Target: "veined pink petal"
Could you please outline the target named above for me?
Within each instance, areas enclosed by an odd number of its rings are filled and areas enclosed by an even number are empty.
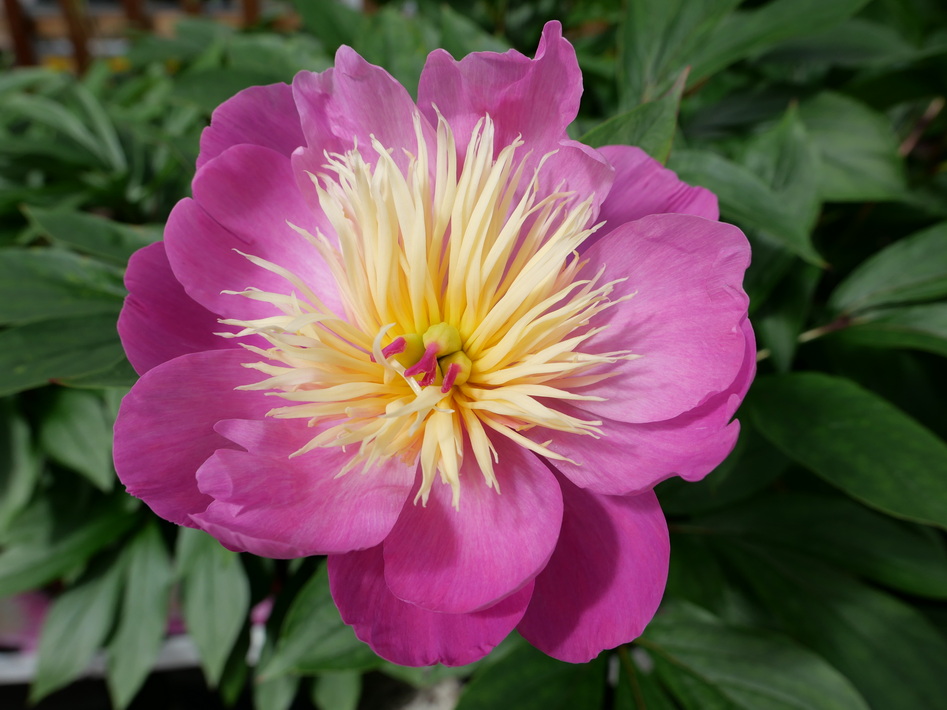
[[[427,609],[448,613],[464,613],[480,610],[522,588],[544,567],[555,546],[562,512],[561,494],[555,478],[535,455],[497,436],[494,442],[502,465],[497,471],[501,494],[488,487],[472,455],[466,455],[461,473],[463,488],[459,510],[451,507],[451,488],[446,485],[434,485],[427,506],[408,504],[384,545],[385,576],[392,593],[400,599]]]
[[[125,276],[125,284],[129,291],[118,321],[118,331],[128,359],[139,374],[143,374],[155,366],[184,354],[195,352],[233,347],[233,343],[213,334],[233,329],[219,324],[215,315],[188,297],[180,283],[175,279],[168,262],[164,242],[157,242],[137,251],[130,259]]]
[[[390,592],[385,582],[382,549],[378,548],[328,557],[328,568],[331,591],[344,621],[353,626],[357,636],[372,647],[378,655],[399,665],[424,666],[440,663],[449,666],[466,665],[482,658],[510,633],[522,617],[532,593],[533,583],[529,582],[520,590],[485,610],[466,614],[449,614],[429,611],[400,600]]]
[[[716,221],[720,218],[716,195],[704,188],[689,185],[680,180],[674,172],[666,168],[638,147],[630,146],[605,146],[598,149],[615,169],[615,178],[612,188],[602,205],[599,219],[607,221],[592,238],[583,245],[584,250],[622,224],[640,219],[649,215],[665,213],[690,214]]]
[[[290,227],[288,222],[316,232],[317,219],[297,191],[290,160],[266,148],[244,145],[232,148],[203,167],[194,181],[195,200],[183,200],[176,205],[169,218],[165,233],[165,242],[169,261],[176,277],[183,285],[188,295],[206,308],[222,316],[248,319],[275,315],[271,304],[224,293],[252,287],[276,293],[288,293],[293,289],[282,277],[251,263],[243,254],[259,257],[289,269],[309,284],[318,284],[320,297],[331,308],[339,308],[339,300],[331,273],[316,249]]]
[[[197,167],[199,168],[231,147],[240,144],[250,144],[269,148],[287,157],[296,149],[305,143],[291,88],[288,84],[278,83],[265,86],[256,86],[245,89],[219,106],[213,113],[210,126],[202,132]]]
[[[563,38],[560,22],[552,21],[545,26],[533,61],[513,49],[503,54],[487,52],[473,53],[456,62],[445,50],[436,50],[429,55],[420,79],[417,105],[432,124],[436,124],[435,105],[452,126],[462,155],[474,125],[484,114],[490,114],[496,125],[500,145],[510,144],[520,134],[527,143],[553,147],[566,137],[566,128],[577,115],[582,88],[581,73],[571,44]]]
[[[603,436],[598,439],[586,436],[563,435],[554,442],[553,449],[572,461],[554,461],[555,467],[575,485],[603,495],[634,495],[649,489],[674,474],[692,482],[703,478],[721,463],[734,448],[739,432],[739,423],[731,420],[756,371],[755,339],[748,320],[744,320],[742,328],[746,339],[744,360],[740,370],[731,386],[694,409],[669,420],[638,424],[605,419],[601,426]],[[591,414],[581,408],[584,403],[579,402],[577,407],[562,403],[557,408],[578,419],[589,419]],[[539,442],[543,438],[531,431],[529,437]]]
[[[204,510],[212,499],[199,491],[194,473],[216,450],[236,446],[214,430],[215,424],[222,419],[234,418],[261,419],[272,407],[272,400],[259,392],[234,390],[236,386],[246,383],[247,371],[241,364],[255,361],[258,357],[242,349],[228,349],[187,354],[161,364],[145,373],[123,400],[115,425],[114,463],[119,477],[129,493],[142,499],[158,515],[178,524],[195,527],[189,516]]]
[[[229,420],[218,423],[216,431],[248,450],[220,449],[196,472],[199,489],[214,499],[207,510],[192,517],[199,526],[211,525],[233,547],[244,541],[249,552],[266,556],[291,557],[332,554],[372,547],[382,542],[393,527],[414,484],[416,467],[409,467],[395,460],[367,471],[352,471],[341,477],[336,476],[350,458],[340,448],[318,449],[294,458],[288,457],[327,427],[310,428],[304,420],[270,420],[264,421]],[[284,545],[292,554],[273,554],[274,545]]]
[[[583,255],[592,274],[604,265],[606,278],[624,278],[609,297],[614,301],[629,296],[592,320],[592,326],[610,326],[588,341],[590,350],[605,352],[628,349],[638,358],[618,362],[608,367],[613,376],[580,392],[605,398],[603,402],[582,402],[582,408],[598,416],[623,421],[639,423],[665,421],[697,407],[715,394],[726,391],[736,378],[745,359],[746,337],[743,328],[749,302],[742,288],[743,275],[749,260],[749,247],[744,235],[736,227],[687,215],[653,215],[617,228]]]
[[[627,642],[639,636],[656,611],[663,595],[668,570],[669,542],[667,527],[656,497],[651,491],[629,497],[599,496],[562,480],[564,505],[563,525],[556,551],[546,568],[536,579],[533,595],[526,613],[517,628],[530,643],[551,656],[567,662],[586,663],[604,650]]]

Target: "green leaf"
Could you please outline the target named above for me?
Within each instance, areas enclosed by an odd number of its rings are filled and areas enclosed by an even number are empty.
[[[0,400],[0,536],[6,532],[14,519],[25,507],[31,498],[42,470],[42,461],[33,444],[29,426],[14,406],[13,400],[8,398]]]
[[[928,304],[872,311],[854,319],[851,325],[835,333],[833,337],[844,339],[848,343],[881,348],[908,348],[921,350],[947,357],[947,303]]]
[[[115,366],[125,358],[115,327],[117,311],[110,313],[96,314],[82,317],[51,319],[9,328],[0,333],[0,396],[36,387],[61,378],[86,376]]]
[[[947,642],[917,610],[894,597],[855,580],[811,558],[749,542],[744,538],[729,538],[719,541],[718,550],[759,604],[772,615],[785,632],[820,655],[845,676],[875,708],[923,708],[927,710],[945,710],[947,698],[943,692],[943,678],[947,676]]]
[[[754,326],[761,342],[765,344],[772,356],[775,367],[780,372],[786,372],[790,370],[802,330],[806,322],[813,303],[812,298],[821,276],[821,271],[809,265],[802,265],[788,273],[777,288],[761,316],[755,319]]]
[[[859,201],[892,200],[904,197],[906,190],[903,161],[899,155],[897,139],[887,119],[866,106],[846,96],[831,92],[824,92],[800,104],[800,115],[820,156],[820,196],[827,201]]]
[[[628,145],[637,146],[662,163],[666,162],[670,153],[677,125],[677,115],[687,74],[685,70],[679,77],[670,91],[662,98],[640,105],[629,111],[610,118],[584,135],[580,140],[584,143],[596,148],[606,145]]]
[[[102,156],[113,171],[124,174],[128,167],[126,157],[113,122],[101,102],[86,88],[80,84],[76,84],[73,88],[72,92],[89,120],[89,124],[96,135]]]
[[[636,643],[644,649],[654,665],[654,673],[687,710],[704,710],[711,707],[729,710],[867,710],[868,706],[846,678],[818,656],[780,635],[772,632],[728,625],[707,612],[686,604],[665,605]]]
[[[57,243],[75,248],[82,252],[105,259],[124,267],[133,252],[161,238],[160,227],[136,228],[91,214],[65,209],[45,209],[32,207],[26,210],[27,215],[41,233],[46,234]]]
[[[125,291],[115,270],[95,260],[58,250],[9,248],[0,250],[0,324],[21,324],[53,318],[115,312],[120,308]]]
[[[423,16],[408,17],[401,11],[388,4],[370,18],[366,28],[358,36],[353,46],[365,59],[386,68],[412,95],[416,94],[419,78],[429,52],[439,45],[439,31]]]
[[[48,494],[25,510],[15,519],[13,528],[17,534],[16,538],[7,540],[8,544],[0,554],[0,598],[40,587],[83,563],[86,559],[106,545],[119,539],[135,520],[133,511],[136,504],[127,496],[123,494],[74,510],[62,512],[54,509]]]
[[[838,569],[844,569],[907,593],[937,599],[947,599],[947,548],[939,535],[931,529],[894,520],[843,497],[800,493],[782,492],[756,498],[746,504],[693,520],[688,526],[716,534],[725,534],[818,557]]]
[[[497,36],[487,33],[476,23],[469,18],[455,10],[449,4],[440,4],[440,46],[456,58],[460,58],[477,51],[489,51],[501,53],[507,51],[510,45]]]
[[[101,397],[91,392],[58,388],[49,392],[44,402],[43,414],[39,429],[39,442],[51,459],[80,473],[101,490],[107,492],[113,488],[116,478],[111,458],[112,423],[107,417]]]
[[[260,667],[259,675],[263,680],[291,673],[311,674],[326,671],[368,669],[378,665],[381,661],[368,646],[357,639],[351,627],[345,625],[331,596],[327,574],[324,564],[307,582],[293,601],[281,628],[274,655]]]
[[[801,220],[803,229],[810,234],[815,225],[820,206],[818,198],[817,179],[820,170],[819,157],[799,116],[797,108],[793,104],[775,126],[753,137],[743,146],[742,161],[745,166],[764,181],[778,196],[786,209]]]
[[[202,531],[189,528],[180,528],[178,535],[177,559],[178,567],[177,572],[181,585],[185,623],[198,651],[209,684],[215,686],[219,681],[229,654],[246,620],[250,602],[249,584],[238,555],[222,547],[218,541]]]
[[[618,45],[620,49],[619,72],[620,107],[627,109],[651,100],[662,92],[689,62],[697,48],[711,37],[722,19],[738,5],[740,0],[630,0],[624,6],[625,10],[619,26]]]
[[[606,663],[604,657],[579,665],[562,663],[527,645],[514,649],[502,662],[491,664],[476,673],[461,695],[457,710],[493,710],[504,706],[520,710],[572,710],[576,708],[601,708]]]
[[[30,702],[35,703],[53,691],[68,684],[83,672],[106,637],[114,622],[124,571],[122,564],[101,564],[78,584],[65,592],[53,603],[43,624],[38,650],[37,672],[30,693]]]
[[[266,70],[211,66],[213,67],[195,68],[177,78],[174,85],[173,95],[177,100],[196,105],[206,114],[211,114],[216,107],[242,90],[252,86],[269,84],[287,77],[274,77],[272,73]]]
[[[723,215],[744,226],[763,230],[777,240],[783,248],[816,265],[822,265],[822,260],[812,246],[809,234],[802,219],[788,209],[777,194],[749,170],[713,153],[704,151],[687,150],[674,152],[669,165],[685,182],[705,186],[717,195]]]
[[[798,65],[803,63],[850,67],[872,67],[885,68],[912,60],[918,53],[916,49],[902,38],[893,28],[868,20],[856,17],[848,20],[835,27],[827,27],[808,36],[794,39],[781,44],[767,54],[766,60]]]
[[[857,267],[831,294],[829,305],[834,311],[843,314],[856,313],[876,306],[900,304],[937,298],[947,296],[947,222],[943,222],[899,240],[875,254]]]
[[[314,681],[312,695],[312,701],[321,710],[356,710],[361,693],[362,683],[362,674],[357,671],[340,671],[320,674]]]
[[[822,0],[774,0],[754,10],[732,13],[697,47],[697,51],[690,57],[690,63],[695,67],[690,83],[695,84],[739,60],[756,55],[788,39],[803,36],[831,27],[852,16],[866,4],[868,0],[833,0],[829,3]]]
[[[868,505],[895,516],[947,529],[947,445],[927,429],[883,399],[848,380],[819,373],[798,373],[758,378],[744,408],[759,431],[787,455],[812,470],[828,482]]]
[[[152,520],[135,536],[123,553],[126,570],[122,606],[116,630],[108,646],[108,667],[107,678],[110,695],[114,706],[120,709],[126,707],[135,696],[151,671],[166,632],[173,575],[169,556],[156,523]]]
[[[325,46],[327,51],[334,52],[342,45],[354,46],[364,32],[368,18],[362,13],[337,0],[293,0],[293,4],[302,19],[304,28],[317,37]]]

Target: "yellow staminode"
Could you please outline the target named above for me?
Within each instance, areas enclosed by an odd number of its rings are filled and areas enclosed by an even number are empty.
[[[615,282],[600,284],[602,273],[579,280],[582,264],[575,250],[593,232],[591,200],[577,204],[571,193],[538,194],[543,165],[527,172],[519,139],[495,152],[493,123],[488,115],[475,126],[461,166],[450,126],[439,116],[435,154],[431,156],[416,115],[417,155],[406,155],[402,169],[387,148],[372,138],[373,164],[364,159],[358,147],[343,154],[327,155],[323,173],[311,176],[322,208],[336,235],[311,234],[295,225],[288,225],[313,245],[332,271],[345,312],[335,314],[317,296],[322,284],[307,284],[282,267],[248,254],[249,261],[286,279],[289,293],[269,293],[250,288],[239,295],[272,303],[284,314],[252,321],[224,321],[244,328],[235,337],[258,333],[272,345],[266,349],[244,346],[266,359],[248,366],[269,376],[242,389],[264,390],[291,403],[271,410],[272,417],[307,419],[323,428],[294,457],[321,447],[352,447],[352,459],[340,475],[358,467],[365,472],[391,457],[421,467],[422,481],[418,496],[425,504],[437,474],[452,487],[453,506],[459,506],[461,461],[471,453],[489,485],[500,491],[493,467],[499,461],[490,437],[500,435],[552,460],[564,458],[545,444],[537,443],[520,432],[535,427],[575,434],[599,435],[600,422],[573,417],[556,410],[556,401],[591,399],[572,390],[608,376],[589,369],[630,356],[627,352],[587,353],[580,348],[598,330],[588,326],[589,319],[613,303],[606,299]]]

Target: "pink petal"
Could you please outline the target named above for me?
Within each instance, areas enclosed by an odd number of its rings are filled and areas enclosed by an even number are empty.
[[[308,427],[306,422],[297,420],[231,421],[219,422],[216,430],[248,451],[221,449],[207,460],[197,474],[199,489],[214,499],[205,512],[191,517],[201,526],[214,525],[220,539],[233,548],[248,543],[243,549],[263,556],[294,557],[339,553],[372,547],[381,543],[395,524],[414,483],[416,469],[396,461],[366,472],[352,471],[341,477],[336,476],[353,454],[338,447],[318,449],[294,458],[288,457],[327,427]],[[233,539],[221,537],[223,530],[236,535]],[[282,554],[274,554],[274,545],[281,546]]]
[[[256,86],[245,89],[219,106],[213,113],[210,126],[204,129],[200,142],[200,152],[197,162],[199,168],[234,145],[251,144],[269,148],[288,157],[297,147],[305,144],[291,88],[288,84],[280,83],[266,86]]]
[[[494,441],[500,459],[496,471],[501,493],[488,488],[472,455],[468,452],[461,470],[460,510],[451,507],[451,487],[435,481],[427,506],[408,504],[384,545],[385,576],[392,593],[404,601],[435,611],[450,613],[466,613],[483,609],[525,586],[545,565],[555,546],[561,518],[561,496],[555,478],[540,460],[528,451],[498,435]]]
[[[583,249],[588,249],[591,245],[622,224],[653,214],[670,213],[689,214],[717,221],[719,217],[717,198],[713,193],[702,187],[691,186],[681,181],[674,172],[666,168],[639,148],[631,146],[604,146],[598,150],[616,171],[613,185],[602,205],[599,219],[607,222],[594,236],[583,245]]]
[[[612,301],[629,296],[591,320],[591,326],[610,326],[586,342],[590,352],[629,350],[639,358],[620,361],[602,369],[616,375],[594,385],[580,389],[581,393],[605,398],[600,402],[582,402],[581,407],[601,418],[640,423],[668,420],[697,407],[716,394],[730,390],[745,359],[747,340],[744,328],[748,300],[741,284],[750,256],[747,238],[736,227],[688,215],[653,215],[620,227],[585,252],[588,273],[595,273],[604,265],[606,279],[624,278],[609,296]]]
[[[182,286],[175,278],[168,262],[164,242],[157,242],[139,250],[130,258],[125,276],[125,284],[129,291],[118,321],[118,331],[128,359],[140,375],[158,365],[186,353],[233,347],[233,343],[213,334],[230,329],[219,324],[216,316],[187,296]]]
[[[212,428],[220,419],[239,418],[260,419],[274,406],[272,400],[258,392],[234,391],[236,386],[254,381],[251,373],[240,365],[245,362],[257,361],[260,357],[241,349],[227,349],[186,354],[157,366],[145,373],[123,400],[115,425],[114,460],[117,473],[129,493],[144,500],[155,513],[173,522],[194,527],[190,515],[204,510],[212,499],[198,490],[196,475],[198,469],[217,449],[235,446]]]
[[[604,495],[621,495],[641,493],[673,475],[678,475],[689,481],[699,480],[713,470],[729,455],[736,443],[740,425],[731,419],[743,398],[756,370],[755,342],[749,320],[743,322],[746,346],[743,364],[735,380],[726,391],[714,396],[697,408],[666,421],[637,424],[604,419],[601,426],[603,436],[597,440],[589,436],[563,435],[554,442],[554,450],[575,462],[555,461],[555,467],[576,485]],[[587,420],[595,417],[582,409],[580,401],[576,407],[561,403],[557,408],[572,416]],[[549,438],[540,430],[526,434],[539,443]]]
[[[378,548],[328,557],[328,568],[331,591],[345,623],[352,625],[358,638],[369,644],[378,655],[397,664],[409,666],[427,666],[439,663],[449,666],[466,665],[482,658],[507,636],[520,620],[530,599],[534,583],[529,582],[522,589],[483,611],[466,614],[448,614],[428,611],[400,600],[390,592],[385,582],[382,549]]]
[[[509,145],[519,134],[530,145],[538,144],[553,147],[566,137],[566,128],[577,115],[582,88],[582,78],[572,45],[563,38],[560,22],[552,21],[545,25],[535,57],[532,61],[514,49],[502,54],[487,52],[473,53],[456,62],[445,50],[436,50],[429,55],[420,79],[418,95],[418,106],[431,123],[436,125],[435,105],[453,128],[459,151],[463,154],[473,127],[486,113],[495,121],[499,145]]]
[[[358,146],[365,160],[373,163],[372,135],[387,148],[394,149],[392,156],[401,167],[409,163],[402,148],[416,155],[417,145],[413,120],[418,108],[404,87],[385,70],[368,62],[349,47],[343,45],[336,53],[334,68],[320,74],[300,73],[294,78],[293,89],[308,147],[314,156],[309,166],[324,164],[323,151],[340,152]],[[434,142],[433,128],[424,120],[423,127],[433,154]]]
[[[287,280],[269,271],[254,265],[237,251],[259,257],[288,269],[313,288],[328,307],[339,308],[340,300],[330,271],[314,247],[287,225],[287,221],[316,233],[319,222],[298,192],[289,159],[265,148],[245,145],[232,148],[202,167],[194,181],[195,200],[181,200],[171,213],[165,232],[167,254],[175,275],[191,298],[210,310],[223,316],[250,319],[273,315],[277,312],[271,304],[225,293],[253,287],[266,291],[287,294],[294,290]]]
[[[656,611],[663,595],[669,563],[669,542],[667,526],[653,491],[630,497],[599,496],[562,481],[565,509],[558,547],[545,570],[537,577],[532,600],[517,630],[532,644],[549,655],[567,662],[581,663],[589,661],[602,651],[630,641],[639,636]]]

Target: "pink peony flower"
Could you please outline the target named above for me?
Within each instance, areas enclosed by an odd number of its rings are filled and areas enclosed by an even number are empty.
[[[381,656],[404,665],[467,664],[483,656],[515,628],[536,647],[559,659],[580,663],[638,636],[656,611],[666,582],[669,549],[666,525],[652,487],[670,475],[699,480],[724,459],[735,443],[739,424],[731,419],[754,374],[755,353],[742,280],[750,249],[740,230],[719,222],[715,196],[688,185],[635,147],[613,146],[597,151],[567,138],[566,129],[577,113],[582,82],[573,49],[552,21],[532,61],[516,52],[473,54],[457,62],[441,50],[428,57],[415,103],[390,75],[343,46],[328,72],[298,74],[293,83],[250,88],[221,105],[203,135],[192,199],[181,200],[169,219],[164,240],[133,255],[126,279],[130,293],[118,325],[128,357],[142,376],[123,403],[116,427],[115,463],[126,489],[168,520],[207,531],[229,548],[272,557],[327,555],[331,588],[344,620]]]

